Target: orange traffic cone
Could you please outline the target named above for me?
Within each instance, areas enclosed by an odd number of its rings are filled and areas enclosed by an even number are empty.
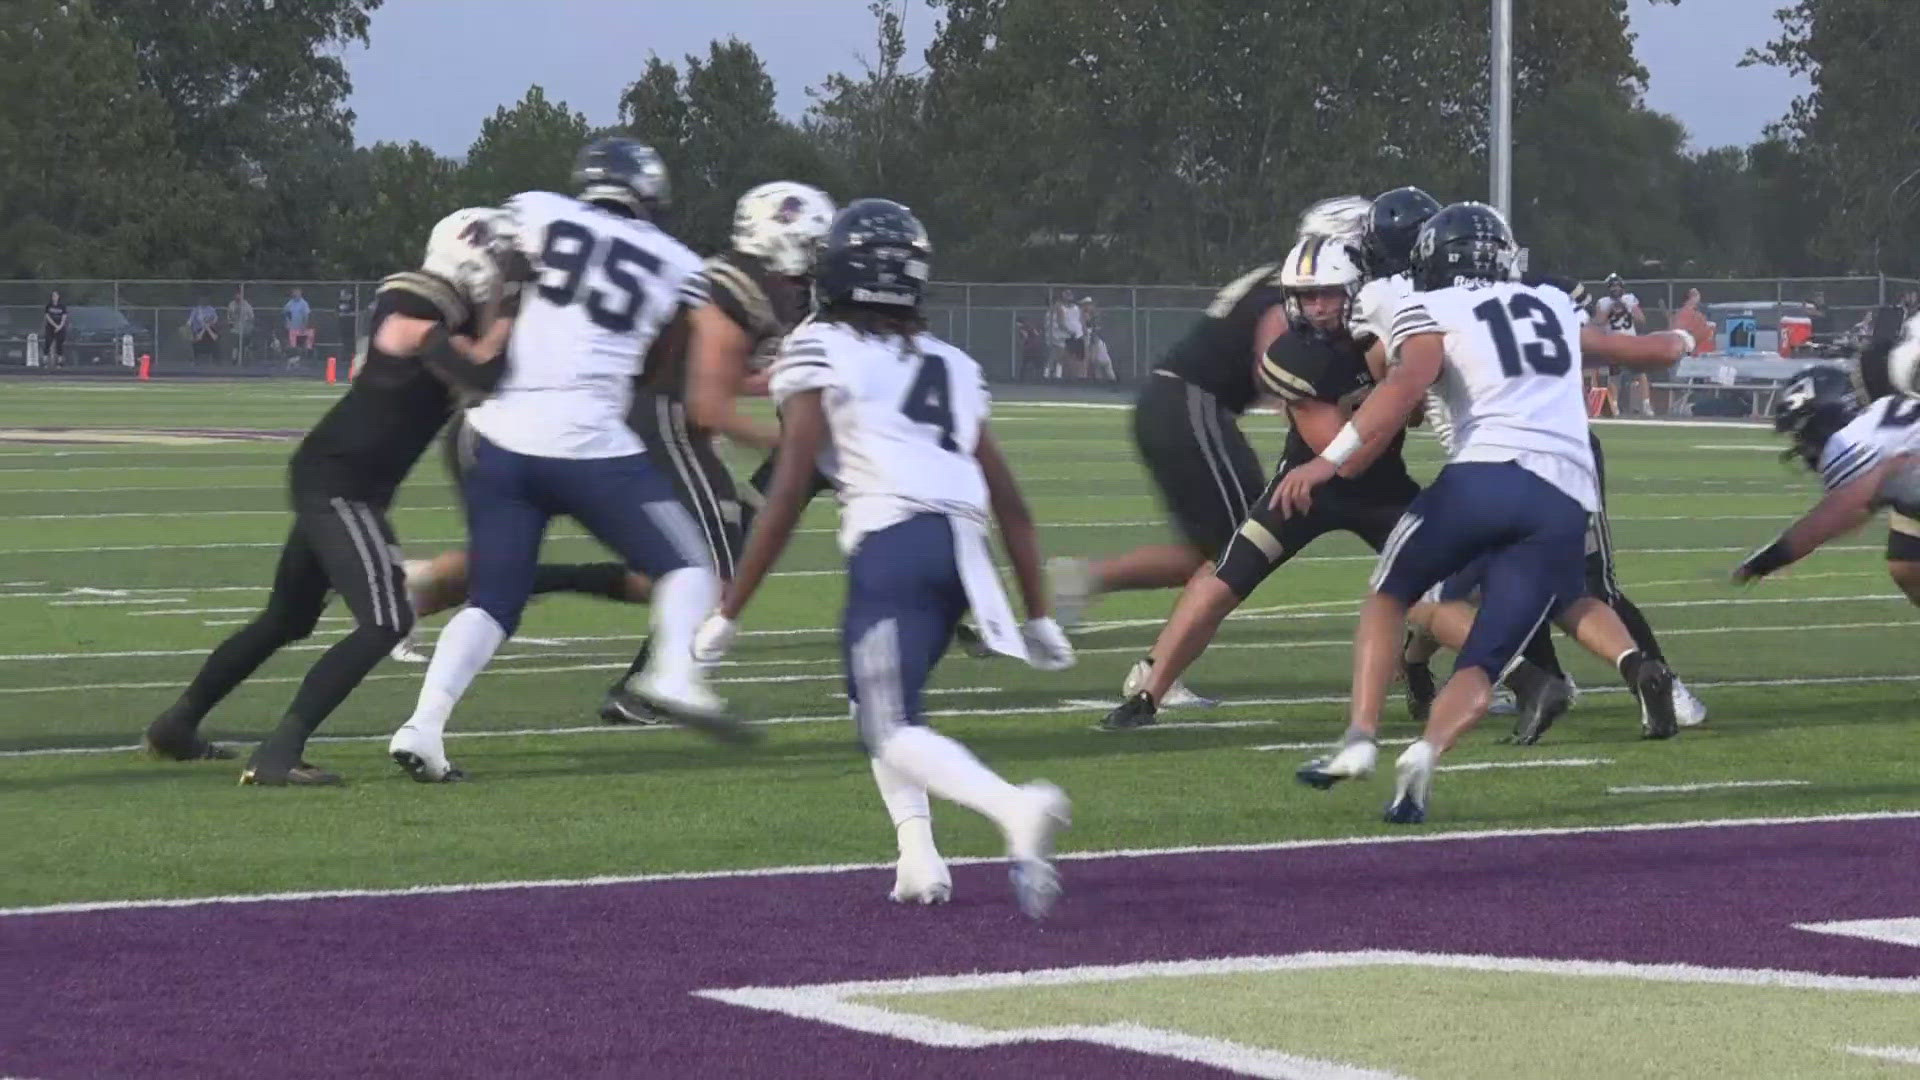
[[[151,358],[150,354],[143,354],[139,357],[137,379],[142,381],[146,381],[150,379]]]
[[[333,356],[328,356],[326,366],[326,373],[325,377],[328,384],[335,384],[337,380],[337,358]]]

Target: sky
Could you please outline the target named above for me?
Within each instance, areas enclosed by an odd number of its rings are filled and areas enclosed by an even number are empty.
[[[347,50],[359,142],[418,140],[446,156],[462,157],[493,109],[517,101],[532,83],[543,85],[550,100],[563,100],[597,126],[616,122],[618,97],[654,52],[677,63],[687,53],[705,54],[709,41],[733,35],[754,46],[773,78],[782,114],[798,119],[809,103],[805,91],[836,71],[859,72],[861,60],[875,57],[873,22],[865,0],[386,0],[371,18],[371,46]],[[1696,149],[1752,142],[1807,85],[1777,69],[1736,67],[1746,47],[1764,44],[1778,29],[1771,12],[1786,0],[1684,0],[1679,7],[1629,0],[1637,55],[1650,74],[1647,104],[1681,118]],[[919,0],[904,0],[908,56],[914,65],[933,36],[935,12]]]

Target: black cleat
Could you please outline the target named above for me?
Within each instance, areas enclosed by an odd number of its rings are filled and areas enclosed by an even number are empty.
[[[955,643],[959,645],[968,657],[976,659],[988,659],[996,655],[973,626],[963,621],[955,629]]]
[[[662,718],[647,702],[635,696],[622,694],[623,679],[608,690],[599,707],[598,716],[604,723],[616,725],[658,725]]]
[[[392,751],[390,757],[417,783],[455,783],[465,781],[466,777],[462,770],[449,764],[446,770],[437,774],[431,765],[423,758],[412,752],[404,750]]]
[[[236,756],[233,751],[210,741],[189,730],[182,730],[177,726],[167,724],[164,716],[147,727],[143,741],[145,752],[154,758],[183,762],[205,760],[228,760]]]
[[[1519,745],[1535,745],[1549,728],[1568,711],[1572,702],[1572,690],[1566,678],[1549,676],[1523,691],[1516,688],[1516,714],[1512,734],[1512,743]]]
[[[1123,731],[1155,725],[1157,708],[1152,698],[1143,690],[1125,700],[1095,725],[1095,730],[1106,731]]]
[[[1642,737],[1649,739],[1665,739],[1673,737],[1677,733],[1678,723],[1673,694],[1674,675],[1665,664],[1657,661],[1643,660],[1635,672],[1631,689],[1641,708]]]
[[[609,693],[605,703],[634,723],[653,723],[666,722],[692,730],[724,744],[742,746],[753,745],[763,739],[763,732],[745,721],[727,714],[722,704],[714,697],[710,706],[706,702],[682,701],[659,695],[643,686],[645,673],[627,678]],[[643,720],[644,715],[654,719]]]
[[[342,776],[302,761],[291,769],[281,770],[263,766],[249,766],[241,775],[240,782],[241,786],[338,786],[344,783]]]
[[[1432,704],[1437,694],[1437,687],[1429,665],[1425,662],[1417,663],[1401,660],[1402,673],[1406,686],[1406,699],[1410,717],[1416,724],[1425,724],[1430,714]]]

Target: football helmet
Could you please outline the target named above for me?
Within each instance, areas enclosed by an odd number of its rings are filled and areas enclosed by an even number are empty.
[[[1461,279],[1502,282],[1510,280],[1517,245],[1505,219],[1494,207],[1478,202],[1459,202],[1442,209],[1421,226],[1411,253],[1410,265],[1416,290],[1429,291],[1448,287]]]
[[[793,182],[778,181],[759,185],[745,193],[737,203],[732,225],[732,247],[738,252],[759,258],[773,273],[790,277],[802,277],[811,271],[819,242],[833,222],[836,209],[831,199],[817,188]]]
[[[1311,206],[1301,215],[1296,238],[1303,240],[1315,236],[1326,237],[1350,243],[1357,242],[1366,225],[1371,208],[1370,201],[1356,194],[1322,199]]]
[[[1408,270],[1411,251],[1421,226],[1441,210],[1441,204],[1419,187],[1405,186],[1382,193],[1373,200],[1361,234],[1366,272],[1373,277],[1389,277]]]
[[[918,311],[930,271],[931,246],[923,225],[907,207],[889,200],[868,197],[849,204],[835,216],[822,241],[815,269],[815,293],[822,304],[850,303]]]
[[[469,305],[476,310],[493,297],[500,280],[500,257],[506,238],[507,214],[494,208],[469,207],[458,210],[440,220],[431,231],[420,269],[453,284]]]
[[[1862,407],[1851,377],[1843,368],[1831,365],[1816,365],[1799,371],[1780,393],[1773,410],[1774,431],[1790,436],[1791,445],[1783,456],[1800,459],[1808,468],[1817,469],[1827,441],[1858,414]]]
[[[1315,326],[1307,316],[1299,296],[1300,292],[1335,288],[1343,290],[1346,301],[1340,316],[1341,328],[1345,326],[1363,278],[1358,254],[1344,242],[1324,236],[1314,235],[1302,239],[1291,249],[1281,267],[1280,282],[1285,297],[1284,306],[1290,322],[1296,330],[1309,329],[1325,333],[1335,332],[1339,329]]]
[[[1920,314],[1914,314],[1905,320],[1894,340],[1888,346],[1885,363],[1885,381],[1888,392],[1911,396],[1920,396]],[[1863,354],[1862,362],[1864,375],[1866,359]],[[1867,385],[1874,385],[1870,380]]]
[[[572,181],[581,200],[592,203],[610,203],[626,209],[640,218],[649,219],[669,204],[670,189],[666,167],[654,149],[636,140],[620,137],[604,137],[587,144],[577,155],[572,175]]]

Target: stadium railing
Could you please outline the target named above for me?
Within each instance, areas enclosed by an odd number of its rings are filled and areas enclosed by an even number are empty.
[[[67,349],[69,370],[104,373],[121,370],[119,336],[132,335],[134,355],[152,355],[157,373],[319,377],[330,355],[345,361],[355,351],[354,332],[363,326],[377,282],[365,281],[271,281],[34,280],[0,282],[0,370],[19,371],[26,361],[26,337],[40,329],[41,310],[56,288],[74,316]],[[1046,363],[1038,354],[1022,365],[1020,322],[1026,319],[1043,336],[1049,306],[1063,291],[1076,302],[1091,298],[1095,333],[1105,345],[1119,383],[1135,382],[1189,327],[1215,295],[1217,286],[1094,285],[1057,282],[936,282],[930,287],[926,309],[932,331],[974,354],[995,382],[1045,382]],[[1651,327],[1665,326],[1665,315],[1695,287],[1706,304],[1803,302],[1823,293],[1832,327],[1847,328],[1868,312],[1920,287],[1918,280],[1880,276],[1722,279],[1636,279],[1624,283],[1646,307]],[[219,312],[219,340],[212,356],[196,356],[187,328],[188,312],[202,298]],[[312,306],[313,347],[289,347],[281,309],[297,286]],[[244,341],[236,342],[225,308],[238,291],[254,308],[254,322]],[[352,327],[343,326],[337,309],[344,290],[356,314]]]

